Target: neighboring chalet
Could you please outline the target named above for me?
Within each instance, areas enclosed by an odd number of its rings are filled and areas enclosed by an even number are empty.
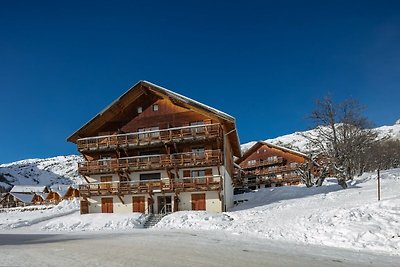
[[[54,204],[58,204],[60,201],[65,200],[70,200],[74,198],[79,197],[79,190],[73,186],[71,185],[67,185],[55,184],[50,187],[50,191],[47,196],[46,198],[46,202]]]
[[[36,205],[45,203],[45,200],[49,191],[46,186],[41,186],[19,185],[15,185],[11,190],[11,191],[7,193],[1,198],[0,202],[0,206],[4,208],[16,207],[23,206],[32,205]]]
[[[241,157],[240,145],[235,120],[232,116],[147,81],[140,81],[81,128],[71,135],[67,140],[76,144],[79,151],[86,160],[78,164],[79,172],[88,183],[80,186],[81,204],[81,213],[118,213],[131,212],[154,213],[166,213],[183,210],[203,210],[219,212],[225,211],[233,205],[233,187],[232,178],[234,171],[233,156]]]
[[[306,154],[280,146],[265,142],[259,141],[253,145],[250,149],[245,152],[243,156],[236,161],[237,166],[240,167],[236,181],[238,187],[242,187],[254,189],[258,188],[288,185],[293,185],[301,183],[301,178],[297,171],[299,165],[310,160]]]
[[[53,204],[57,204],[63,200],[70,200],[76,197],[79,197],[79,190],[71,185],[53,185],[49,188],[45,186],[16,185],[9,192],[4,194],[0,199],[0,207],[8,208],[13,207],[25,206],[30,205]]]

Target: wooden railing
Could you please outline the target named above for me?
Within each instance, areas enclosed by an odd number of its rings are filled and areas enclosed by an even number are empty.
[[[262,159],[251,162],[248,161],[243,168],[246,169],[251,169],[263,166],[267,166],[276,164],[285,162],[283,157],[271,157],[273,158]]]
[[[161,192],[188,191],[199,191],[222,190],[223,179],[222,176],[215,175],[213,176],[195,177],[170,180],[169,178],[164,178],[159,180],[137,181],[112,182],[94,183],[85,184],[79,186],[80,193],[82,197],[105,195],[119,195]]]
[[[181,141],[201,139],[213,138],[222,136],[222,129],[220,124],[208,124],[202,125],[180,127],[133,133],[119,134],[82,138],[77,140],[78,150],[82,152],[85,151],[108,150],[112,149],[143,146],[160,143],[165,143],[173,141]]]
[[[203,152],[192,152],[182,153],[154,155],[139,156],[114,159],[108,159],[82,162],[78,163],[78,167],[79,173],[83,175],[98,174],[113,173],[125,170],[133,171],[162,169],[168,167],[178,167],[201,166],[214,166],[222,163],[222,154],[220,150],[206,150]]]
[[[286,166],[278,166],[269,168],[250,170],[246,170],[243,172],[245,175],[249,174],[258,175],[262,175],[277,174],[286,173],[292,171],[296,171],[298,168],[297,164],[296,166],[284,165]]]

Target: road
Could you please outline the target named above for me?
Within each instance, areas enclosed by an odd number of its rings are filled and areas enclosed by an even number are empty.
[[[77,266],[296,266],[300,267],[327,266],[398,266],[399,257],[332,248],[307,245],[298,245],[261,239],[247,238],[239,235],[235,236],[231,234],[212,231],[195,231],[137,230],[129,233],[53,234],[0,234],[0,266],[66,266],[70,267]]]

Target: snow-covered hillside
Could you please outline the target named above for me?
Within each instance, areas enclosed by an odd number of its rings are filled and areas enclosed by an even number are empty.
[[[28,159],[6,164],[0,164],[0,187],[10,188],[13,185],[45,185],[49,186],[55,184],[81,184],[83,181],[77,170],[77,163],[83,159],[79,156],[74,155],[62,156],[44,159]]]
[[[265,141],[273,144],[282,146],[304,152],[311,150],[311,147],[309,146],[307,138],[305,136],[315,135],[315,130],[314,129],[306,131],[297,132],[290,134],[277,137],[265,140]],[[384,126],[378,127],[374,129],[378,134],[379,139],[385,138],[398,139],[400,140],[400,118],[394,125],[388,126]],[[253,145],[257,142],[256,141],[252,141],[241,145],[242,151],[245,152]]]

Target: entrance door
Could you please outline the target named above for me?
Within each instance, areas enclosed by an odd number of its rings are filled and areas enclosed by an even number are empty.
[[[88,203],[89,204],[87,200],[81,200],[80,203],[80,210],[81,214],[88,214],[89,212],[89,207]]]
[[[170,196],[158,196],[157,199],[158,209],[158,213],[168,213],[172,212],[172,197]]]
[[[206,210],[206,197],[204,193],[202,194],[193,194],[191,195],[192,203],[192,210]]]
[[[133,212],[136,212],[145,213],[145,197],[143,196],[135,196],[137,197],[133,197],[132,204],[133,208]]]
[[[113,213],[113,198],[102,198],[102,213]]]

